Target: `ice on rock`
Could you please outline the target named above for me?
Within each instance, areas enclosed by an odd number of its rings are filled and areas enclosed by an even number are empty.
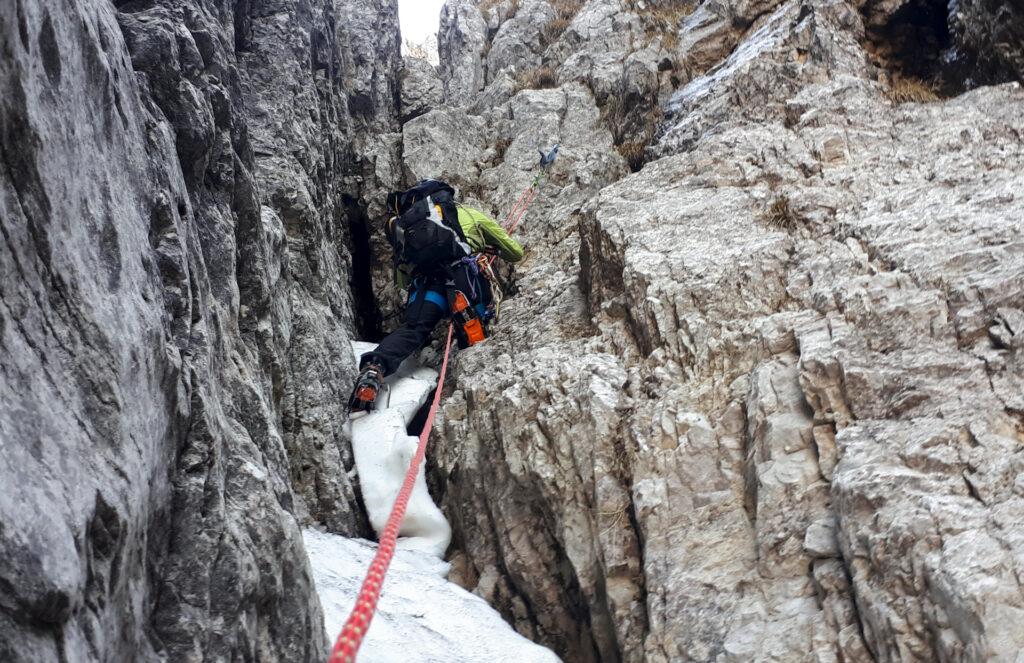
[[[390,393],[385,389],[378,397],[378,410],[352,420],[352,446],[363,499],[371,525],[380,536],[417,447],[418,439],[407,434],[407,426],[426,402],[437,381],[437,372],[419,365],[413,357],[405,361],[397,372],[386,380]],[[427,489],[423,463],[418,473],[405,518],[399,532],[398,548],[423,550],[442,558],[451,539],[451,529],[439,508],[434,504]],[[374,349],[375,343],[353,342],[352,346],[357,359],[363,354]]]

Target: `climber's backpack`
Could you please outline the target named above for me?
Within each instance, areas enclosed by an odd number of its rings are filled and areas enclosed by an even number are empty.
[[[406,191],[390,193],[387,198],[388,209],[395,215],[388,223],[387,235],[395,251],[396,261],[422,267],[452,263],[472,253],[460,226],[454,198],[454,189],[446,183],[435,180],[424,180]]]

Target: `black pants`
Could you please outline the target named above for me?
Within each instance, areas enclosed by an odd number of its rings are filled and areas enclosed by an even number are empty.
[[[393,374],[408,356],[424,347],[438,323],[449,316],[448,293],[452,288],[462,291],[478,311],[491,302],[491,290],[486,278],[476,276],[465,267],[458,267],[449,274],[437,274],[426,277],[419,277],[409,292],[409,297],[402,325],[383,339],[376,349],[363,355],[360,364],[361,368],[370,362],[378,363],[383,369],[385,375]]]

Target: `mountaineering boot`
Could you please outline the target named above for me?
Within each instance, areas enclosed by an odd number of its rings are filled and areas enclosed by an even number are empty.
[[[370,362],[364,366],[357,378],[350,401],[350,413],[367,412],[374,409],[376,399],[383,385],[384,376],[382,367],[378,364]]]

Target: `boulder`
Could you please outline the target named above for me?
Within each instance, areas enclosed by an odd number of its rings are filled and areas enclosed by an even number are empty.
[[[480,117],[468,115],[465,111],[452,108],[439,108],[421,116],[406,124],[404,128],[403,161],[414,182],[429,178],[456,181],[471,181],[479,174],[479,164],[486,146],[487,139],[484,130],[485,123]]]
[[[419,58],[405,57],[401,83],[401,120],[404,124],[430,111],[441,107],[444,103],[444,88],[436,68],[429,61]]]

